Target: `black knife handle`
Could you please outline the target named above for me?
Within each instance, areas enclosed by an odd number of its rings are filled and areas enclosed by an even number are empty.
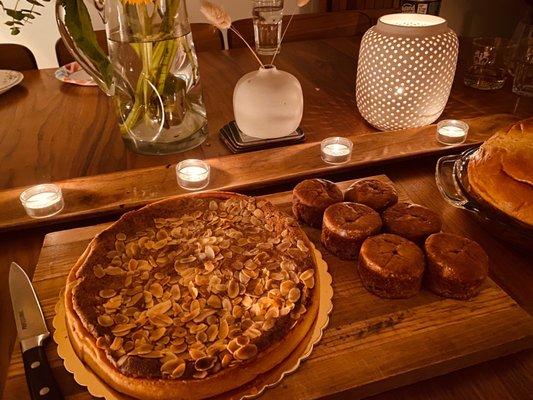
[[[22,353],[26,378],[31,397],[32,400],[63,400],[63,397],[56,382],[46,356],[46,354],[43,346],[38,346],[28,349]]]

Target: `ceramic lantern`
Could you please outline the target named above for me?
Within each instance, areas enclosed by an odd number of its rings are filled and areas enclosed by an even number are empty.
[[[235,121],[241,132],[249,136],[266,139],[288,136],[297,129],[301,121],[303,113],[303,95],[301,86],[298,80],[291,74],[277,69],[273,66],[265,66],[256,71],[251,72],[245,75],[237,82],[233,96],[233,102]]]
[[[449,96],[455,72],[458,50],[458,40],[456,34],[448,27],[445,19],[436,16],[419,14],[392,14],[380,17],[377,24],[368,30],[363,37],[360,48],[357,72],[356,95],[358,109],[365,120],[380,130],[394,130],[422,126],[433,123],[442,113]]]

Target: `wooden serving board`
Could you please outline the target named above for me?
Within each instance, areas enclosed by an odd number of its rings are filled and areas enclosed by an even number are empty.
[[[296,373],[285,378],[277,387],[267,390],[262,399],[313,399],[327,396],[337,398],[360,398],[445,373],[533,346],[533,319],[490,279],[486,281],[480,294],[471,301],[460,301],[439,297],[424,289],[411,299],[397,300],[382,299],[367,292],[362,286],[353,261],[342,261],[328,253],[319,242],[319,229],[303,228],[322,253],[333,279],[333,310],[330,316],[330,323],[318,345]],[[52,233],[46,236],[33,281],[50,330],[59,293],[64,287],[67,274],[92,237],[109,224],[93,226]],[[53,342],[49,342],[46,351],[65,398],[79,400],[91,398],[86,390],[75,382],[72,376],[64,369]],[[27,390],[20,350],[17,346],[13,354],[4,393],[4,400],[28,398]],[[283,210],[290,212],[291,192],[285,192],[264,196]],[[444,220],[444,230],[453,232],[453,226],[447,226]],[[339,184],[345,189],[352,181]],[[408,200],[399,189],[400,199]],[[384,175],[376,178],[391,182]]]
[[[357,134],[348,137],[355,143],[351,161],[341,165],[330,165],[323,162],[320,153],[320,143],[306,143],[284,147],[222,157],[205,160],[211,165],[211,180],[207,190],[247,190],[290,182],[302,178],[376,165],[398,160],[429,155],[456,152],[481,143],[501,129],[505,129],[518,120],[516,116],[506,114],[496,114],[464,120],[470,127],[466,143],[453,146],[445,146],[435,141],[436,125],[395,131]],[[20,203],[19,196],[25,187],[0,191],[0,232],[9,230],[50,225],[55,223],[79,220],[124,212],[169,196],[188,193],[176,184],[175,163],[156,167],[116,172],[108,174],[77,178],[56,182],[62,189],[66,207],[59,213],[49,218],[33,219],[27,216]],[[343,132],[331,132],[331,136],[343,135]]]

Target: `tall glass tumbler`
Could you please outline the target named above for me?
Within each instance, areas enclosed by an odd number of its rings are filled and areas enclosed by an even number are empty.
[[[273,55],[278,51],[282,33],[283,8],[284,4],[283,0],[253,0],[253,21],[256,52],[261,55]]]

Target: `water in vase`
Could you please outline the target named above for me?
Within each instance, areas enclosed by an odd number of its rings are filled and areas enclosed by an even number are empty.
[[[124,41],[115,40],[121,36],[111,34],[108,40],[110,58],[114,69],[115,85],[115,100],[118,111],[121,132],[127,144],[139,152],[163,154],[178,151],[182,151],[196,146],[204,140],[207,134],[205,109],[203,103],[198,70],[198,64],[191,33],[189,32],[182,36],[150,41]]]

